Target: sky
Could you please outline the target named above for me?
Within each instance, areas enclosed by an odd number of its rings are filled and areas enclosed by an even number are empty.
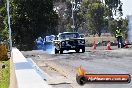
[[[123,18],[127,17],[127,15],[132,15],[132,0],[121,0],[123,3]]]

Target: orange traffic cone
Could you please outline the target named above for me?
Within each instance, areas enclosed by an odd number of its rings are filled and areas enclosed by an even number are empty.
[[[107,50],[112,50],[111,47],[110,41],[108,41],[107,46]]]
[[[125,41],[125,48],[129,48],[128,45],[128,41],[126,39]]]
[[[93,50],[96,50],[96,45],[94,40],[93,46]]]

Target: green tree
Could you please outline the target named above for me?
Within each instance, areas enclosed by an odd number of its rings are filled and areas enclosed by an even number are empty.
[[[107,28],[111,30],[109,30],[110,32],[111,33],[115,36],[115,30],[117,29],[118,21],[114,19],[109,21],[109,26],[108,27],[110,28]],[[107,22],[108,22],[108,21],[107,20]]]
[[[108,24],[107,23],[108,30],[112,33],[115,31],[117,26],[121,26],[121,23],[119,21],[115,21],[115,19],[113,17],[118,15],[118,19],[121,19],[122,15],[123,15],[122,10],[122,4],[121,0],[105,0],[105,5],[109,8],[108,10],[108,14],[107,14],[108,16],[107,20]],[[118,13],[118,14],[117,15],[117,13]],[[112,24],[112,22],[113,22],[113,23]],[[114,23],[115,23],[115,24],[114,25]]]
[[[121,27],[123,31],[124,36],[123,34],[123,36],[126,40],[128,36],[127,33],[128,35],[128,19],[126,18],[124,19],[120,19],[122,20],[122,24]]]
[[[6,7],[5,9],[6,4],[3,4],[6,2],[3,0],[0,2],[0,38],[2,41],[7,40],[8,40],[8,36],[7,23],[7,17],[3,17],[6,16]]]
[[[81,12],[80,7],[80,0],[75,0],[75,2],[73,6],[74,10],[73,8],[74,12],[74,20],[75,30],[74,30],[70,27],[73,25],[72,20],[73,22],[72,15],[72,3],[71,2],[73,1],[69,0],[58,0],[54,2],[56,3],[55,6],[56,8],[60,8],[58,9],[57,10],[59,17],[59,26],[58,24],[60,32],[67,31],[77,31],[82,27],[83,19],[84,19],[81,13],[79,12]]]
[[[54,10],[53,12],[53,0],[21,0],[10,0],[10,7],[11,23],[12,33],[14,42],[15,42],[20,45],[26,45],[30,44],[31,48],[32,46],[34,42],[33,42],[37,37],[42,36],[49,34],[55,34],[57,33],[58,17],[58,16]],[[3,6],[1,12],[4,19],[7,17],[5,13],[6,12],[6,8],[4,6],[5,2],[4,1]],[[7,31],[7,18],[4,27]]]
[[[99,1],[98,0],[91,3],[90,1],[84,0],[82,4],[83,6],[82,7],[83,11],[82,9],[83,13],[84,15],[85,13],[84,17],[87,18],[88,29],[93,31],[94,35],[95,33],[99,33],[99,37],[101,33],[101,29],[105,28],[104,27],[104,19],[106,15],[105,13],[106,9],[105,5]]]
[[[71,19],[71,10],[69,9],[71,6],[70,1],[68,0],[55,0],[54,3],[54,8],[58,15],[59,16],[58,21],[58,30],[59,32],[68,31],[66,30],[70,28],[69,27],[68,24],[69,26]]]
[[[116,15],[117,11],[119,11],[119,13],[122,17],[122,5],[121,0],[103,0],[105,1],[105,5],[108,6],[109,10],[109,15],[107,16],[112,17],[114,16],[112,15]]]

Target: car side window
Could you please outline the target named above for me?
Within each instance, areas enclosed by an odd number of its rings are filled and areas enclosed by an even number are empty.
[[[58,40],[58,38],[59,37],[55,36],[55,40]]]

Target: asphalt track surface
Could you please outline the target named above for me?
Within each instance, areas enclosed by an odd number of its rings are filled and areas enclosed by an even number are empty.
[[[81,86],[77,84],[76,79],[77,67],[79,67],[81,65],[88,73],[107,74],[128,74],[132,75],[132,48],[124,49],[117,49],[116,47],[112,47],[113,50],[106,50],[106,47],[97,47],[97,50],[92,50],[92,48],[91,47],[87,47],[85,53],[76,53],[73,51],[64,51],[64,54],[50,54],[45,51],[40,50],[26,51],[22,51],[23,54],[28,58],[32,58],[37,65],[45,72],[48,74],[49,78],[48,81],[47,79],[48,84],[53,86],[53,88],[132,88],[132,83],[126,84],[118,84],[111,84],[113,83],[108,84],[102,83],[98,84],[92,83],[85,84],[84,86]]]

